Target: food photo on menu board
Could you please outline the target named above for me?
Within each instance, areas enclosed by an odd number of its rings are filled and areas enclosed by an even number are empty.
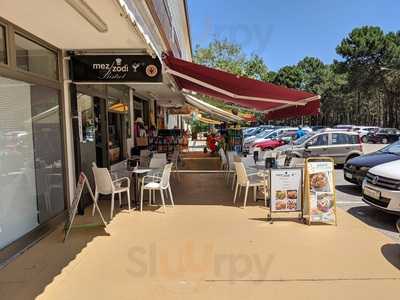
[[[301,191],[302,173],[300,169],[278,169],[276,170],[271,170],[271,210],[277,212],[282,211],[280,212],[301,211]]]
[[[310,220],[314,222],[320,222],[331,223],[335,222],[335,207],[333,175],[333,162],[327,161],[329,162],[308,162],[309,190],[310,212]]]

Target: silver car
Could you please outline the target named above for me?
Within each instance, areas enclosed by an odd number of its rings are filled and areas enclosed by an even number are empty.
[[[278,151],[289,156],[294,157],[306,158],[307,157],[329,157],[333,158],[336,164],[343,164],[350,159],[362,155],[363,152],[361,142],[358,134],[354,132],[346,132],[338,130],[339,131],[320,131],[304,136],[288,145],[282,146],[275,149]]]

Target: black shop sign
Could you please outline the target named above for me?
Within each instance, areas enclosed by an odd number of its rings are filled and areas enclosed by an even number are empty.
[[[71,58],[71,63],[70,67],[71,71],[71,79],[75,82],[96,82],[103,83],[132,82],[162,82],[161,64],[158,58],[153,58],[147,55],[73,55]]]

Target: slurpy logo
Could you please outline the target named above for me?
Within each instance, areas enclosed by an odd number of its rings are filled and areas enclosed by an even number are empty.
[[[92,67],[95,70],[103,70],[106,72],[99,78],[102,79],[124,79],[129,71],[129,67],[128,64],[122,64],[122,59],[120,58],[116,58],[113,62],[112,64],[93,64]]]
[[[159,247],[154,242],[147,247],[138,246],[129,248],[128,253],[129,263],[126,270],[128,274],[134,277],[152,277],[162,279],[177,279],[189,277],[197,277],[200,279],[214,281],[228,281],[234,283],[235,281],[252,280],[258,282],[266,279],[269,270],[274,257],[272,254],[266,255],[242,253],[217,253],[212,243],[205,243],[201,246],[197,245],[192,241],[187,241],[180,247]]]

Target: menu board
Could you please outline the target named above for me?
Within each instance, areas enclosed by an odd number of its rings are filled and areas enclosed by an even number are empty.
[[[323,161],[313,161],[309,159],[306,165],[306,186],[308,197],[309,222],[336,223],[336,205],[335,194],[334,171],[334,162],[328,159]]]
[[[78,181],[73,198],[68,214],[65,224],[65,231],[64,242],[65,242],[68,236],[73,224],[75,217],[77,213],[78,206],[82,195],[83,189],[85,185],[89,191],[93,204],[98,212],[100,216],[102,221],[102,225],[106,226],[107,225],[95,199],[89,183],[87,178],[83,172],[81,172]]]
[[[302,169],[271,169],[271,212],[284,212],[301,211],[302,207]]]

